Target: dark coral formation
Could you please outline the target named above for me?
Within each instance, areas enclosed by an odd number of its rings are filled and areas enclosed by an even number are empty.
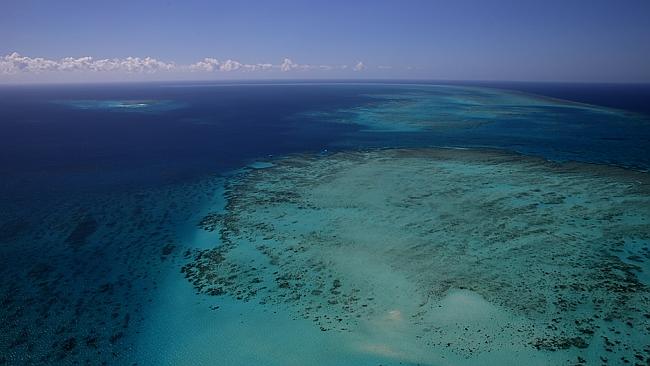
[[[13,200],[1,202],[0,223],[2,242],[0,249],[0,305],[0,364],[15,365],[50,364],[59,365],[99,365],[132,364],[136,333],[158,288],[159,273],[165,270],[177,272],[186,249],[180,245],[176,225],[194,220],[195,208],[218,196],[215,191],[220,186],[211,179],[193,184],[163,187],[145,191],[128,192],[121,194],[101,194],[73,197],[61,197],[52,202],[39,202],[39,208]]]
[[[97,230],[98,224],[96,220],[91,216],[84,216],[80,222],[78,222],[76,226],[66,239],[65,242],[69,245],[76,249],[85,244],[90,236]]]

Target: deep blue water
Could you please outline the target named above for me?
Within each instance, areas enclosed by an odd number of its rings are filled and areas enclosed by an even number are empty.
[[[46,364],[75,363],[67,355],[102,349],[101,357],[123,354],[127,337],[121,329],[137,323],[152,288],[157,286],[156,274],[168,269],[177,272],[183,254],[180,248],[167,254],[166,243],[180,247],[174,227],[195,219],[191,214],[216,193],[207,189],[201,196],[201,179],[227,172],[271,155],[394,146],[462,146],[499,148],[555,159],[617,164],[643,170],[650,168],[650,87],[645,85],[599,85],[504,83],[479,83],[475,86],[501,88],[617,109],[611,115],[556,106],[526,108],[527,118],[507,118],[471,129],[397,133],[373,133],[356,124],[337,123],[330,118],[306,117],[310,112],[321,111],[332,117],[339,111],[377,102],[370,95],[404,93],[402,85],[369,84],[226,84],[154,83],[140,84],[20,86],[0,86],[0,268],[3,282],[1,289],[0,333],[12,335],[0,339],[0,351],[15,349],[22,354],[34,349],[39,358],[25,364]],[[105,108],[102,101],[126,101],[136,109]],[[0,355],[0,363],[17,358]],[[167,255],[178,255],[177,261],[165,259]]]
[[[377,90],[375,85],[290,85],[258,86],[254,85],[212,86],[155,83],[151,84],[61,85],[51,86],[5,86],[0,88],[0,173],[3,177],[3,192],[32,194],[37,190],[95,190],[163,183],[239,167],[248,160],[273,155],[326,149],[356,130],[355,126],[337,124],[311,119],[308,125],[299,123],[292,117],[306,111],[339,109],[358,105],[368,101],[366,94]],[[523,83],[475,83],[475,85],[496,87],[632,111],[650,116],[650,85],[610,85]],[[80,100],[171,100],[185,105],[177,109],[147,113],[75,109],[53,101]],[[519,125],[500,130],[496,128],[480,136],[450,136],[434,139],[436,143],[481,145],[481,139],[502,139],[495,144],[508,145],[511,131],[523,131],[524,138],[537,136],[526,125]],[[418,137],[388,136],[357,136],[357,147],[409,143]]]
[[[349,127],[337,125],[312,126],[310,131],[300,130],[288,123],[286,117],[293,113],[325,106],[348,106],[362,99],[355,92],[332,88],[258,87],[250,86],[215,88],[176,88],[157,85],[100,85],[96,86],[62,86],[3,88],[0,92],[1,129],[0,138],[0,173],[4,176],[20,179],[12,189],[25,188],[30,191],[47,181],[48,189],[68,188],[83,189],[157,183],[235,168],[248,159],[273,154],[320,149]],[[189,106],[161,113],[129,113],[106,110],[80,110],[51,102],[76,99],[170,99]]]

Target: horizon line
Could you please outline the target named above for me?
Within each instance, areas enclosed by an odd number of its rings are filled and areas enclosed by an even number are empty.
[[[623,85],[650,86],[650,81],[573,81],[551,80],[526,80],[480,79],[447,79],[425,78],[319,78],[272,78],[246,79],[240,78],[207,80],[203,79],[161,80],[117,80],[95,81],[38,81],[4,82],[0,80],[0,86],[74,86],[89,85],[148,84],[196,84],[200,85],[219,84],[255,85],[308,84],[312,83],[323,84],[371,84],[378,83],[397,84],[406,82],[410,84],[451,83],[479,83],[546,84],[600,85]]]

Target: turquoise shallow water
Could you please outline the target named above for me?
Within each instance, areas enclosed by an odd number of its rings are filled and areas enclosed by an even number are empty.
[[[0,161],[3,179],[0,191],[0,302],[0,364],[335,365],[455,365],[516,364],[549,365],[647,362],[650,350],[648,343],[649,203],[647,175],[649,130],[647,117],[635,113],[486,88],[391,85],[269,86],[260,87],[144,88],[132,91],[71,92],[68,99],[53,94],[35,108],[1,106],[13,120]],[[19,134],[36,126],[52,134],[33,137]],[[69,134],[70,146],[56,139],[58,128]]]

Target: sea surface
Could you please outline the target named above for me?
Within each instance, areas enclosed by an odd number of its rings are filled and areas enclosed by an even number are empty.
[[[302,82],[177,83],[0,86],[0,365],[308,365],[501,365],[646,364],[650,358],[650,86],[552,83]]]

